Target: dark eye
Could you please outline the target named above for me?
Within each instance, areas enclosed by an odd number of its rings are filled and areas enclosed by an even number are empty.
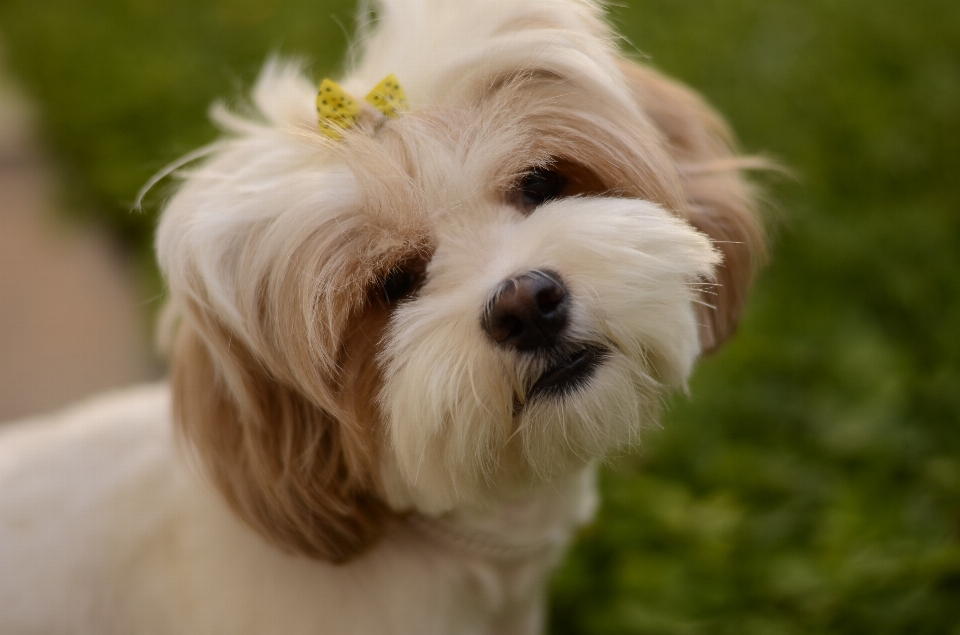
[[[523,206],[531,209],[539,206],[550,200],[557,198],[561,193],[566,183],[566,179],[559,173],[553,170],[545,168],[535,168],[526,174],[520,181],[518,187],[519,198]]]
[[[383,281],[381,287],[382,298],[389,304],[395,304],[412,293],[418,285],[420,278],[419,274],[413,271],[402,269],[393,269]]]

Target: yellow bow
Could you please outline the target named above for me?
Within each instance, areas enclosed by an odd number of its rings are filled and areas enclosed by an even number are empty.
[[[361,111],[360,104],[353,98],[337,83],[329,79],[324,79],[320,86],[316,102],[320,132],[333,140],[339,140],[342,136],[342,131],[356,125]],[[379,83],[365,98],[366,102],[388,117],[397,118],[402,110],[406,109],[407,104],[405,92],[394,74],[390,74]]]

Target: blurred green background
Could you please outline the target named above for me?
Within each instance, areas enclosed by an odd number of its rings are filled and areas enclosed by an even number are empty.
[[[640,453],[612,461],[603,472],[604,508],[557,575],[552,598],[551,629],[554,634],[724,634],[863,633],[960,634],[960,95],[960,2],[952,0],[634,0],[611,11],[623,34],[658,67],[701,90],[730,120],[747,150],[772,155],[798,174],[797,182],[772,187],[778,210],[772,262],[760,278],[739,334],[722,352],[703,362],[691,383],[691,397],[672,397],[661,429],[646,431]],[[59,159],[71,210],[95,223],[107,224],[138,255],[147,297],[156,291],[149,247],[159,195],[142,215],[129,212],[138,188],[161,166],[217,136],[204,114],[214,98],[238,101],[270,51],[304,55],[318,78],[338,68],[352,24],[350,2],[288,0],[0,0],[0,33],[10,67],[38,105],[47,145]]]

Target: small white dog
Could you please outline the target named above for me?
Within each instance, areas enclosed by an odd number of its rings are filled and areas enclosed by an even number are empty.
[[[734,328],[761,244],[752,193],[740,174],[751,162],[732,153],[725,125],[691,91],[621,56],[599,6],[590,0],[388,0],[377,8],[376,26],[361,31],[362,52],[340,85],[326,80],[321,96],[295,65],[269,62],[254,90],[255,114],[215,113],[228,133],[188,175],[162,215],[157,241],[158,259],[171,288],[171,384],[115,394],[51,417],[7,426],[0,437],[0,634],[28,634],[502,634],[539,632],[543,626],[546,581],[577,526],[589,520],[595,507],[593,464],[612,449],[629,446],[655,419],[663,390],[683,385],[698,354],[718,346]]]

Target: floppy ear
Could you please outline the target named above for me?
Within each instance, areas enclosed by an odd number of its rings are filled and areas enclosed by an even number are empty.
[[[335,563],[345,562],[376,542],[392,512],[376,497],[376,444],[372,432],[350,415],[351,405],[339,412],[319,404],[278,375],[272,375],[263,360],[257,357],[238,338],[195,305],[188,308],[178,328],[173,352],[171,381],[175,423],[204,468],[236,513],[266,538],[281,547]],[[370,369],[356,369],[360,374]]]
[[[704,288],[699,307],[701,323],[701,344],[703,352],[712,352],[734,333],[755,270],[764,253],[764,238],[758,221],[756,193],[743,177],[744,171],[769,167],[761,159],[741,157],[735,153],[732,135],[724,121],[693,91],[650,68],[624,60],[621,69],[638,102],[662,135],[662,141],[680,176],[687,201],[686,218],[691,224],[709,236],[723,255],[723,263],[717,268],[715,284]]]

